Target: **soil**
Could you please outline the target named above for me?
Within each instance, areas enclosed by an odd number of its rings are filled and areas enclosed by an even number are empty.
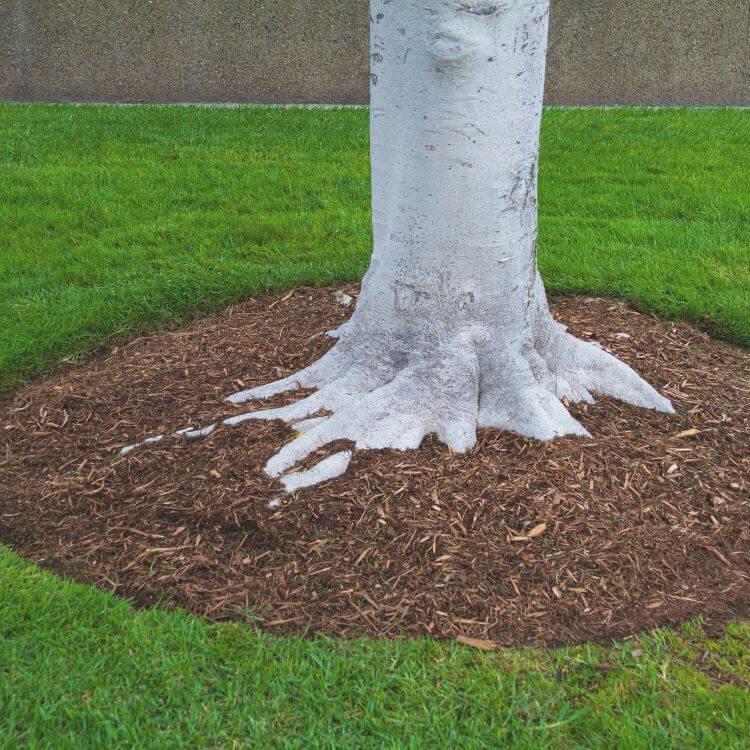
[[[673,625],[698,614],[717,620],[750,614],[750,353],[716,342],[690,325],[660,321],[615,302],[583,297],[555,299],[552,312],[582,338],[599,341],[671,398],[679,414],[670,417],[603,398],[594,406],[569,407],[594,436],[540,443],[496,430],[481,431],[475,450],[457,456],[431,438],[415,452],[358,452],[345,476],[287,497],[261,467],[293,433],[285,424],[258,422],[221,430],[198,443],[172,438],[119,458],[117,449],[148,436],[206,424],[238,410],[222,401],[227,394],[289,374],[320,356],[333,342],[319,333],[343,323],[352,310],[337,303],[333,289],[300,289],[288,294],[251,299],[182,330],[141,338],[22,389],[0,406],[3,452],[0,456],[0,539],[29,560],[146,605],[159,601],[212,618],[248,620],[275,633],[324,633],[340,636],[476,638],[502,645],[549,645],[624,637],[654,626]],[[342,448],[339,443],[320,452],[322,457]]]

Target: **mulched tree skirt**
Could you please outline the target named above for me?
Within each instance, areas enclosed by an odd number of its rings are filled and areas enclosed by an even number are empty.
[[[481,431],[476,449],[458,456],[430,438],[418,452],[357,452],[346,476],[283,498],[278,484],[262,473],[263,464],[293,433],[285,424],[257,422],[220,430],[204,441],[167,440],[120,458],[117,449],[148,436],[207,423],[238,410],[222,401],[231,392],[289,374],[320,356],[333,342],[318,333],[341,324],[352,311],[336,302],[333,289],[301,289],[289,294],[252,299],[182,330],[139,339],[79,366],[23,388],[0,409],[4,455],[0,464],[0,538],[27,558],[145,605],[158,601],[216,619],[247,619],[275,633],[323,632],[343,636],[477,638],[504,644],[555,644],[622,637],[655,625],[674,624],[698,613],[718,619],[750,613],[750,354],[716,341],[689,325],[664,322],[615,302],[582,297],[557,299],[552,310],[579,337],[600,341],[672,399],[679,415],[672,417],[603,399],[594,406],[570,407],[594,436],[541,443],[495,430]]]

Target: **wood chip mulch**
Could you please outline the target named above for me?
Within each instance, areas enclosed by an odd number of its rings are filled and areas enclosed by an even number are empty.
[[[30,560],[146,605],[158,601],[216,619],[247,619],[275,633],[323,632],[343,636],[417,636],[488,640],[503,645],[547,645],[622,637],[658,625],[674,624],[697,614],[747,616],[750,610],[750,353],[714,341],[693,327],[640,314],[619,303],[583,297],[558,299],[552,309],[579,336],[600,341],[673,399],[679,415],[670,417],[604,399],[592,407],[571,407],[595,437],[563,439],[544,444],[497,431],[482,431],[476,449],[459,456],[430,439],[418,452],[357,452],[346,476],[282,499],[279,486],[263,474],[262,465],[293,433],[283,424],[254,423],[223,429],[204,441],[185,443],[173,438],[120,459],[116,449],[147,436],[212,421],[235,410],[221,400],[228,393],[291,373],[322,354],[333,342],[317,333],[340,324],[351,312],[336,302],[333,289],[301,289],[289,294],[255,298],[179,331],[142,338],[102,354],[86,364],[24,387],[0,405],[0,539]]]

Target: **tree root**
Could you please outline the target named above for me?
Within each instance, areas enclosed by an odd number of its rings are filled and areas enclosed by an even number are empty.
[[[383,341],[360,335],[342,340],[318,361],[295,375],[229,396],[227,400],[235,404],[257,401],[303,388],[318,388],[315,393],[287,406],[246,412],[200,429],[187,428],[176,433],[187,440],[208,436],[221,426],[236,426],[252,420],[281,420],[293,426],[298,435],[267,462],[264,470],[291,491],[337,476],[345,471],[352,454],[344,451],[308,470],[289,473],[315,451],[338,440],[352,441],[357,449],[417,449],[428,434],[434,434],[455,452],[464,452],[476,445],[476,427],[505,429],[534,439],[547,440],[566,435],[589,435],[587,431],[567,410],[561,401],[594,403],[593,393],[614,397],[638,406],[673,414],[672,404],[629,367],[595,344],[576,339],[557,323],[550,322],[533,345],[509,354],[505,346],[493,351],[485,331],[476,326],[460,333],[448,345],[427,347],[408,354]],[[122,449],[123,456],[142,445],[158,442],[162,435]]]
[[[283,475],[316,450],[337,440],[351,440],[357,449],[417,449],[426,435],[433,433],[455,452],[466,452],[476,443],[476,427],[494,427],[541,440],[567,435],[589,435],[585,428],[571,416],[561,401],[594,403],[592,392],[615,397],[635,405],[673,414],[671,403],[622,362],[594,344],[579,341],[557,325],[543,344],[527,353],[482,364],[471,342],[460,341],[450,346],[413,355],[405,366],[389,376],[383,370],[375,374],[359,363],[348,372],[325,383],[325,367],[311,367],[294,376],[228,397],[232,403],[244,403],[301,387],[319,386],[318,392],[289,406],[252,412],[230,419],[235,424],[252,419],[277,419],[292,424],[300,434],[267,462],[266,472],[275,478]],[[325,410],[328,416],[309,418]]]

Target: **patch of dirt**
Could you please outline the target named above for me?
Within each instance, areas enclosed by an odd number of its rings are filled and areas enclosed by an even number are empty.
[[[610,301],[579,297],[556,300],[552,310],[578,337],[601,342],[671,398],[679,414],[673,418],[603,398],[596,406],[570,407],[594,436],[541,443],[498,431],[481,431],[476,449],[458,456],[431,439],[418,452],[357,452],[346,476],[283,499],[279,507],[268,507],[282,492],[262,471],[263,464],[293,433],[284,425],[259,422],[220,430],[203,441],[185,443],[176,437],[118,458],[117,449],[148,436],[209,423],[236,410],[222,401],[228,393],[289,374],[320,356],[333,342],[318,332],[340,325],[351,311],[336,302],[333,289],[301,289],[291,294],[253,299],[183,330],[136,340],[88,364],[22,388],[0,414],[4,455],[0,459],[0,538],[30,560],[145,604],[161,601],[213,618],[247,618],[276,633],[321,631],[341,636],[416,636],[487,639],[503,645],[546,645],[621,637],[658,625],[674,624],[699,613],[722,618],[750,613],[750,354],[715,341],[689,325],[662,322]]]

